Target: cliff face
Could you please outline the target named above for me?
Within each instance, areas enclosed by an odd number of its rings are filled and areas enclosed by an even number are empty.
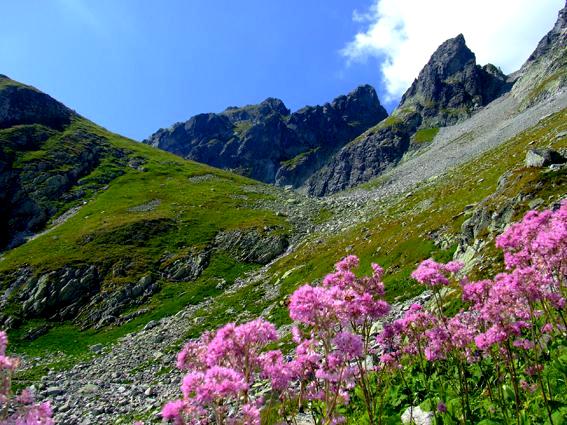
[[[520,109],[526,109],[535,104],[544,101],[565,90],[567,83],[567,1],[565,7],[559,11],[557,20],[553,28],[541,39],[536,48],[515,76],[516,80],[511,93],[522,103]]]
[[[386,117],[387,113],[380,104],[374,89],[368,85],[359,87],[347,95],[340,96],[330,103],[321,106],[307,107],[291,114],[281,100],[270,98],[259,104],[242,107],[231,107],[220,113],[200,114],[183,123],[176,124],[169,129],[161,129],[143,142],[187,158],[221,168],[234,170],[239,173],[265,182],[298,187],[327,161],[330,156],[351,140]]]
[[[89,190],[86,186],[80,189],[72,190],[79,180],[93,171],[104,158],[117,154],[117,150],[111,150],[105,140],[95,134],[88,133],[78,128],[69,130],[70,125],[74,119],[79,119],[78,115],[56,100],[32,87],[14,81],[5,76],[0,76],[0,250],[22,243],[26,237],[42,228],[48,220],[56,214],[63,204],[70,202],[76,202]],[[97,186],[101,186],[106,183],[101,181]]]

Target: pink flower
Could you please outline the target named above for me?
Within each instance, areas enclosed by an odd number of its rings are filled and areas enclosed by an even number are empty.
[[[350,360],[361,356],[363,349],[363,342],[361,337],[348,332],[340,332],[334,337],[333,342],[336,346],[336,350],[346,359]]]
[[[554,328],[553,329],[553,325],[550,323],[546,323],[542,328],[542,332],[548,334],[552,333]]]
[[[8,343],[7,335],[4,331],[0,331],[0,421],[2,424],[27,425],[53,425],[52,410],[49,402],[34,404],[34,400],[32,392],[28,389],[24,389],[21,394],[14,396],[11,387],[11,376],[15,370],[19,365],[19,359],[6,356],[6,351]]]
[[[240,423],[243,425],[261,425],[261,420],[260,411],[257,406],[250,404],[246,404],[242,406],[242,411],[243,419]]]
[[[411,275],[414,279],[423,284],[434,287],[437,286],[445,286],[449,284],[448,276],[456,273],[462,269],[463,263],[455,261],[450,262],[446,264],[437,263],[433,259],[429,259],[423,261]]]
[[[260,352],[267,343],[278,340],[278,336],[274,325],[262,319],[257,319],[239,326],[232,323],[228,324],[219,329],[206,347],[206,364],[210,367],[217,365],[223,365],[233,367],[243,371],[246,367],[251,367],[258,366],[257,358]],[[246,365],[243,363],[246,357],[252,364]]]
[[[181,414],[185,406],[184,400],[174,400],[166,403],[162,409],[161,415],[165,420],[170,421],[174,421],[182,421]],[[184,423],[182,422],[178,422],[179,424]]]
[[[241,393],[248,390],[248,386],[243,375],[230,368],[215,366],[206,371],[202,385],[197,390],[197,399],[202,402],[209,402],[218,399],[223,400],[230,397],[236,397]]]
[[[353,269],[354,268],[358,267],[359,264],[359,260],[357,256],[353,255],[350,255],[344,258],[335,265],[337,271],[349,271]]]
[[[270,379],[272,387],[277,390],[285,390],[295,375],[294,370],[294,365],[285,362],[282,354],[280,350],[275,350],[262,354],[261,359],[263,376]]]

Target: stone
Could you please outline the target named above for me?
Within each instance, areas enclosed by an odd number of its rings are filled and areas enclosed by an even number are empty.
[[[426,412],[422,410],[420,406],[413,406],[415,407],[410,407],[405,410],[401,417],[402,423],[409,425],[432,425],[433,413],[431,412]]]
[[[240,261],[252,263],[267,264],[274,259],[283,254],[289,245],[288,237],[274,229],[270,229],[267,231],[259,231],[256,229],[246,230],[241,230],[227,231],[221,232],[215,237],[214,244],[217,249],[227,252]]]
[[[566,163],[567,159],[558,152],[551,149],[529,149],[526,155],[525,162],[525,167],[530,167],[539,168],[549,166],[553,164],[561,164]]]
[[[104,347],[102,344],[95,344],[89,347],[89,348],[91,352],[98,353],[102,352],[102,351]]]
[[[151,320],[144,326],[143,330],[149,330],[157,326],[157,322],[155,320]]]
[[[165,268],[164,272],[169,279],[177,281],[192,281],[199,277],[202,272],[208,265],[210,257],[210,253],[207,249],[203,251],[191,253],[174,261],[171,265]]]
[[[64,391],[61,387],[57,386],[51,386],[46,388],[45,393],[48,396],[53,396],[60,395],[64,393]]]
[[[45,325],[43,325],[36,328],[32,329],[25,334],[24,339],[28,341],[32,341],[45,334],[50,330],[49,326]]]
[[[79,393],[84,394],[95,394],[99,392],[99,388],[97,385],[93,384],[86,384],[79,389]]]

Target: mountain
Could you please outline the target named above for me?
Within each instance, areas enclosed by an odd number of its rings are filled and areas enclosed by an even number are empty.
[[[429,257],[439,261],[461,259],[471,279],[484,279],[503,269],[502,259],[494,247],[494,237],[530,209],[555,208],[565,197],[567,180],[567,95],[563,78],[565,9],[556,25],[520,70],[504,79],[493,67],[478,68],[460,36],[450,41],[432,57],[394,114],[353,138],[320,163],[338,171],[311,175],[299,186],[315,188],[314,176],[334,176],[321,191],[326,194],[352,185],[351,189],[326,197],[313,197],[184,159],[177,155],[112,134],[37,90],[4,77],[0,86],[2,126],[0,130],[0,193],[12,207],[4,209],[5,246],[0,256],[0,327],[9,328],[11,349],[24,358],[25,369],[14,378],[15,385],[36,385],[38,398],[53,401],[56,423],[160,423],[157,415],[165,401],[178,395],[181,373],[174,369],[175,355],[183,341],[229,322],[240,323],[261,316],[288,330],[287,297],[300,285],[321,280],[337,260],[350,252],[360,257],[362,273],[375,261],[385,268],[386,297],[400,311],[428,297],[410,275],[416,264]],[[271,98],[262,104],[195,117],[188,130],[180,123],[178,133],[204,134],[202,128],[216,127],[219,141],[239,125],[244,133],[255,127],[263,134],[270,120],[281,123],[277,134],[296,133],[295,128],[310,127],[314,145],[325,128],[311,123],[340,115],[354,126],[356,116],[366,116],[364,102],[351,102],[346,95],[331,104],[290,113],[281,102]],[[195,144],[206,151],[206,136]],[[459,111],[449,115],[443,105]]]
[[[268,99],[260,104],[240,108],[232,107],[219,114],[202,114],[166,129],[161,129],[143,142],[184,157],[236,172],[265,182],[283,186],[290,185],[312,195],[321,196],[333,193],[367,181],[398,162],[410,147],[410,139],[418,129],[434,129],[461,121],[509,90],[512,85],[500,70],[490,63],[482,67],[476,64],[475,54],[467,47],[462,34],[443,43],[436,51],[402,99],[394,114],[389,119],[380,104],[374,89],[369,86],[361,86],[346,96],[339,97],[329,104],[304,108],[291,114],[279,99]]]
[[[307,107],[291,114],[280,99],[269,98],[257,105],[241,107],[231,107],[220,113],[199,114],[182,123],[178,123],[167,129],[161,129],[148,138],[144,143],[176,154],[183,157],[224,169],[229,169],[246,176],[265,182],[298,187],[332,155],[349,141],[387,117],[387,113],[380,104],[375,91],[370,85],[359,87],[347,95],[338,97],[331,102],[321,106]]]
[[[567,1],[566,6],[559,11],[558,18],[553,28],[541,39],[533,53],[514,76],[517,80],[514,85],[512,91],[513,96],[521,102],[520,109],[527,109],[533,105],[551,98],[559,92],[565,90],[567,82]]]
[[[326,195],[349,188],[369,180],[395,165],[410,148],[413,136],[421,129],[421,135],[435,134],[439,127],[454,124],[469,117],[479,108],[484,106],[510,89],[505,75],[493,65],[480,66],[476,64],[475,54],[466,46],[464,36],[462,34],[446,41],[438,47],[411,86],[402,97],[400,104],[390,117],[369,130],[345,146],[330,159],[327,165],[312,176],[305,185],[309,194],[320,196]]]
[[[450,125],[469,116],[478,108],[486,105],[510,88],[503,73],[493,65],[489,64],[482,67],[476,64],[476,58],[474,54],[466,45],[464,36],[460,34],[456,37],[448,40],[441,44],[431,57],[429,61],[420,72],[418,77],[402,97],[397,110],[412,109],[419,113],[421,120],[420,127],[436,127]]]
[[[316,205],[299,216],[296,205],[285,200],[301,198],[249,179],[193,162],[113,134],[87,120],[39,90],[2,76],[0,81],[0,249],[5,249],[0,258],[0,326],[17,329],[21,324],[69,321],[80,327],[102,327],[125,320],[126,309],[147,302],[153,295],[185,293],[187,297],[201,297],[221,289],[208,288],[211,280],[222,279],[230,282],[241,272],[269,262],[282,253],[317,217],[320,207]],[[220,119],[257,119],[273,113],[282,103],[268,101],[260,107],[228,111]],[[163,315],[172,301],[161,300],[158,309]],[[197,280],[203,275],[202,282],[187,288],[185,283]]]

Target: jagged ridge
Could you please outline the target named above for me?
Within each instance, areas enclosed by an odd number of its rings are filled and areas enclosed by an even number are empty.
[[[169,129],[161,129],[143,142],[181,156],[221,168],[229,169],[264,182],[298,187],[334,153],[351,140],[386,117],[387,113],[380,104],[375,90],[369,85],[359,87],[347,95],[338,97],[330,103],[321,106],[307,107],[291,114],[281,100],[270,98],[259,104],[240,108],[231,107],[218,114],[211,113],[196,115],[184,123],[178,123]]]

